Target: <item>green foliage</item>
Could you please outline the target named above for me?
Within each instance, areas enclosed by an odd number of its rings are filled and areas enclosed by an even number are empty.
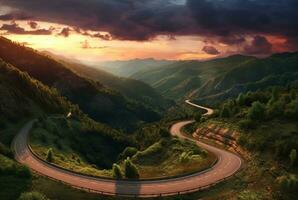
[[[129,179],[138,179],[140,175],[139,174],[138,170],[135,164],[133,164],[129,157],[124,161],[124,169],[125,177]]]
[[[20,165],[16,163],[12,160],[0,154],[0,175],[15,175],[21,178],[28,179],[30,179],[32,176],[30,169],[26,166],[22,165]]]
[[[253,191],[250,191],[246,190],[242,192],[238,195],[237,199],[240,200],[261,200],[262,198],[263,197],[259,194]]]
[[[2,154],[11,158],[13,158],[13,154],[10,149],[5,146],[5,145],[0,142],[0,154]]]
[[[113,164],[112,171],[113,178],[118,179],[122,179],[123,177],[123,173],[119,165],[115,164]]]
[[[250,109],[248,113],[248,117],[253,120],[260,120],[264,119],[265,115],[266,108],[264,104],[263,104],[258,101],[257,101],[253,103],[251,108]]]
[[[280,100],[273,102],[269,102],[267,106],[267,110],[266,112],[267,118],[271,119],[279,117],[279,118],[283,117],[284,112],[285,102],[281,100]]]
[[[198,114],[196,114],[194,119],[195,119],[196,122],[201,122],[202,116],[202,114],[200,113]]]
[[[224,105],[221,111],[220,116],[223,118],[228,118],[232,115],[231,114],[229,107],[226,105]]]
[[[192,160],[193,156],[193,152],[189,151],[191,152],[184,152],[180,155],[179,160],[179,162],[184,164],[188,163]]]
[[[159,133],[162,138],[167,138],[171,136],[171,134],[168,129],[164,128],[160,128],[160,129]]]
[[[94,168],[107,169],[111,169],[113,164],[117,162],[118,158],[123,159],[120,154],[127,146],[134,147],[135,145],[133,139],[125,134],[109,127],[103,124],[98,123],[92,120],[85,118],[79,120],[71,119],[67,119],[61,116],[47,118],[39,122],[33,130],[31,137],[31,144],[33,145],[33,149],[40,153],[40,155],[46,159],[46,151],[50,148],[55,152],[54,159],[54,164],[59,164],[71,169],[72,167],[81,168],[90,167],[91,164],[97,166]],[[56,127],[60,127],[58,131],[51,131],[56,129]],[[89,163],[90,165],[86,167],[86,163]],[[43,142],[47,140],[47,144]],[[130,153],[130,149],[126,152]],[[76,155],[73,159],[72,155]],[[77,162],[79,158],[81,162]],[[38,148],[42,146],[42,149]]]
[[[133,157],[138,151],[138,149],[134,147],[126,147],[123,152],[119,155],[119,159],[124,159],[128,157]]]
[[[240,128],[244,129],[245,130],[254,129],[256,126],[256,122],[254,120],[248,119],[244,119],[240,120],[238,124],[239,124]]]
[[[22,193],[20,197],[19,196],[18,200],[48,200],[48,198],[44,195],[38,192],[25,192],[27,193]]]
[[[240,93],[237,98],[237,100],[236,100],[238,105],[241,106],[245,105],[245,95],[242,93]]]
[[[298,119],[298,99],[296,99],[294,100],[286,106],[285,115],[290,118],[297,119]]]
[[[46,157],[46,160],[49,162],[53,162],[54,161],[54,157],[52,148],[51,148],[49,149],[48,149]]]
[[[285,192],[296,192],[297,194],[298,188],[298,179],[296,175],[291,174],[287,176],[282,176],[277,178],[276,180],[279,186],[280,190],[284,191]]]
[[[296,163],[297,155],[297,153],[296,149],[292,149],[289,156],[291,162],[291,166],[294,167]]]
[[[16,169],[16,175],[20,177],[29,178],[33,177],[32,176],[31,170],[26,166],[22,165]]]

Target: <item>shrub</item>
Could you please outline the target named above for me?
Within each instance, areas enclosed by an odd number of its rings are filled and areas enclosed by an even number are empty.
[[[256,122],[252,121],[254,120],[248,119],[244,119],[240,121],[238,122],[240,123],[238,123],[240,127],[241,128],[246,130],[250,129],[254,129],[256,126]]]
[[[53,152],[51,147],[47,152],[46,159],[48,162],[53,162]]]
[[[16,173],[19,177],[30,178],[32,177],[32,174],[30,170],[27,166],[22,165],[16,169]]]
[[[123,174],[121,169],[119,165],[115,164],[113,164],[112,170],[112,174],[115,179],[122,179],[123,178]]]
[[[291,166],[294,167],[295,165],[296,160],[297,158],[297,154],[296,149],[292,149],[289,156],[291,162]]]
[[[133,179],[138,179],[139,177],[139,173],[137,168],[136,165],[133,164],[129,157],[124,161],[124,166],[125,174],[126,178]]]
[[[40,193],[36,192],[25,192],[27,193],[22,193],[18,200],[48,200],[48,198],[44,195]]]
[[[238,195],[237,199],[240,200],[258,200],[262,199],[262,196],[259,194],[255,192],[246,190],[242,192]]]
[[[293,101],[286,106],[285,115],[290,118],[298,119],[298,99],[297,99]]]
[[[184,164],[189,162],[191,160],[191,156],[192,152],[184,152],[180,155],[179,159],[179,162]]]
[[[231,114],[230,111],[230,110],[227,105],[224,105],[221,111],[220,116],[223,118],[229,118]]]
[[[243,93],[240,93],[237,98],[237,100],[236,100],[238,105],[241,106],[245,105],[245,97]]]
[[[284,112],[284,106],[285,106],[284,102],[279,100],[280,101],[277,101],[267,105],[267,118],[271,119],[277,117],[282,117]]]
[[[298,180],[297,176],[290,174],[292,175],[285,176],[281,176],[276,179],[277,182],[280,189],[280,190],[288,192],[293,192],[298,191]]]
[[[0,143],[0,154],[2,154],[11,158],[13,158],[13,154],[10,149],[5,146],[4,144]]]
[[[197,122],[201,122],[202,114],[199,114],[195,115],[195,121]]]
[[[138,149],[134,147],[126,147],[123,152],[119,155],[119,159],[123,159],[129,157],[133,157],[138,151]]]
[[[266,109],[264,104],[263,104],[258,101],[257,101],[253,103],[251,108],[250,109],[248,113],[248,117],[253,120],[260,120],[264,118]]]
[[[171,136],[170,132],[167,130],[169,129],[161,128],[159,132],[161,137],[166,138]]]

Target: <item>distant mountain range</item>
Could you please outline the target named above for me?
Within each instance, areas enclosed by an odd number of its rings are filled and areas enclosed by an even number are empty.
[[[298,53],[285,53],[281,54],[276,54],[262,59],[249,56],[235,55],[229,57],[216,59],[208,61],[180,61],[167,65],[139,71],[130,77],[136,79],[146,82],[166,97],[176,100],[182,100],[188,98],[198,99],[205,103],[214,103],[237,95],[241,92],[254,91],[271,86],[279,85],[284,86],[292,83],[296,83],[298,79]]]
[[[98,64],[94,66],[96,67],[119,76],[125,77],[129,77],[134,74],[141,71],[150,69],[154,69],[158,67],[165,66],[173,63],[176,61],[164,60],[156,60],[152,58],[147,58],[149,59],[136,59],[124,61],[110,61],[98,63]]]

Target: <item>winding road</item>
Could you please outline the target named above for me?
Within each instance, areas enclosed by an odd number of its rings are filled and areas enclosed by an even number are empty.
[[[193,192],[202,189],[207,188],[211,185],[215,184],[235,174],[241,167],[242,162],[240,157],[232,153],[203,143],[186,137],[181,132],[181,128],[188,124],[193,123],[193,121],[187,121],[179,122],[173,125],[170,130],[172,135],[195,141],[197,145],[215,154],[218,158],[217,163],[211,168],[202,172],[177,178],[149,181],[131,181],[123,180],[119,181],[85,176],[71,172],[55,167],[44,162],[34,156],[27,145],[27,141],[29,133],[35,121],[30,121],[22,128],[14,140],[13,145],[15,152],[15,157],[17,161],[26,165],[33,170],[42,175],[61,181],[74,187],[84,189],[93,192],[109,195],[135,196],[142,197],[165,196]],[[193,106],[204,109],[208,112],[204,115],[209,115],[213,113],[212,109],[207,108],[194,104],[187,100],[186,103]]]

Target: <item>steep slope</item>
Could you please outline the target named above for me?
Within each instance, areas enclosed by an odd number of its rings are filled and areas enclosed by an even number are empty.
[[[143,122],[150,122],[159,119],[159,115],[151,109],[135,102],[130,101],[117,92],[109,89],[97,82],[89,80],[80,76],[68,69],[62,64],[48,57],[38,53],[37,51],[21,46],[2,37],[0,39],[0,58],[23,71],[27,72],[29,75],[47,85],[55,88],[64,96],[74,103],[79,105],[82,110],[94,119],[118,127],[131,130],[137,127],[137,125]]]
[[[45,51],[45,54],[49,55],[55,59],[62,63],[67,67],[75,72],[81,76],[97,81],[110,88],[114,90],[118,91],[124,96],[129,99],[145,105],[150,107],[154,110],[160,112],[164,111],[174,104],[174,102],[164,98],[158,93],[150,86],[144,82],[133,79],[120,77],[114,75],[99,69],[84,65],[70,60],[61,56],[55,55]]]
[[[102,156],[101,164],[105,164],[104,159],[109,160],[118,158],[116,152],[120,153],[130,143],[124,134],[117,131],[103,124],[97,123],[86,116],[77,106],[73,105],[64,98],[59,95],[56,90],[52,89],[33,79],[27,74],[20,71],[12,66],[7,64],[0,60],[0,92],[1,96],[0,101],[0,114],[1,132],[0,144],[2,143],[9,146],[14,136],[17,132],[3,131],[9,127],[18,128],[16,124],[20,122],[30,120],[35,118],[44,119],[46,115],[55,115],[54,119],[58,118],[57,115],[64,122],[64,126],[58,126],[55,130],[51,129],[53,131],[61,131],[75,125],[77,128],[72,131],[68,139],[72,145],[78,152],[82,151],[86,151],[92,147],[94,151],[89,151],[94,154],[94,152],[106,152],[106,154]],[[70,111],[72,114],[72,119],[66,120],[64,116]],[[60,139],[67,137],[61,133]],[[68,144],[62,144],[63,148]],[[114,146],[111,150],[111,144]],[[47,123],[44,127],[48,127]],[[83,146],[86,148],[78,148]]]

